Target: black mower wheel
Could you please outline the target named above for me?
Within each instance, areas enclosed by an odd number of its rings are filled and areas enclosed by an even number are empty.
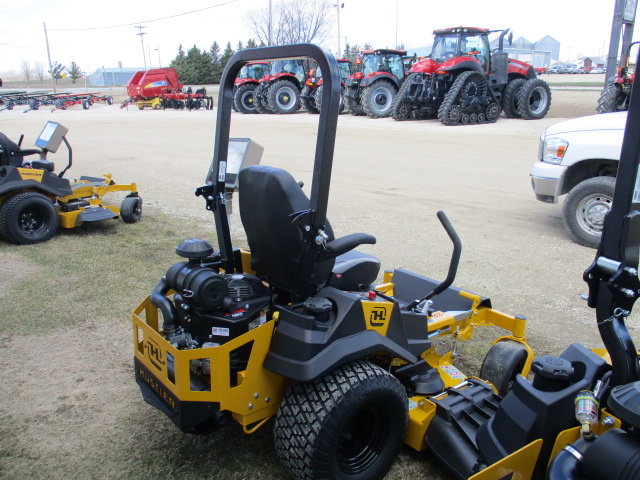
[[[598,104],[596,109],[597,113],[605,113],[621,111],[627,111],[627,101],[628,97],[616,83],[611,83],[603,91],[598,101]]]
[[[8,242],[16,244],[34,244],[49,240],[55,233],[59,223],[57,211],[52,201],[43,194],[35,192],[21,192],[11,197],[0,206],[0,233]]]
[[[563,221],[572,238],[576,243],[593,248],[597,248],[600,242],[604,219],[611,207],[615,185],[615,178],[602,176],[585,180],[574,187],[568,194],[563,204]]]
[[[543,118],[548,112],[551,102],[551,93],[548,84],[544,81],[537,78],[526,80],[522,87],[518,91],[516,100],[518,113],[520,117],[526,120]]]
[[[373,118],[383,118],[389,116],[391,112],[392,105],[397,93],[397,89],[393,83],[387,80],[380,80],[364,88],[361,103],[363,108],[368,117]]]
[[[234,104],[236,111],[237,111],[243,114],[253,114],[257,113],[255,104],[254,93],[257,87],[257,84],[246,83],[237,88],[234,97]]]
[[[82,108],[86,110],[90,108],[91,104],[92,103],[88,102],[90,101],[85,99],[85,100],[82,101]]]
[[[494,385],[500,396],[504,397],[512,387],[516,378],[522,371],[527,359],[527,350],[520,343],[509,341],[500,341],[492,346],[486,355],[480,370],[479,377],[490,382]]]
[[[268,104],[268,92],[269,88],[267,84],[261,83],[254,91],[254,105],[257,113],[264,114],[273,113],[272,109]]]
[[[358,480],[378,479],[385,476],[403,442],[408,418],[406,393],[399,381],[386,371],[364,360],[358,360],[339,367],[310,383],[296,383],[288,391],[279,408],[274,429],[275,445],[278,457],[296,479],[305,480],[319,479]]]
[[[520,78],[511,81],[508,83],[503,92],[502,109],[507,118],[520,118],[520,115],[518,111],[518,98],[517,98],[519,91],[526,81],[525,79]]]
[[[319,102],[317,102],[318,89],[322,87],[318,87],[312,90],[310,86],[306,85],[302,90],[300,99],[302,107],[310,114],[319,114]]]
[[[106,97],[106,102],[108,105],[112,105],[114,102],[113,97],[109,96]]]
[[[269,104],[277,114],[291,114],[297,112],[300,107],[300,92],[295,84],[288,80],[279,80],[272,85],[269,91]]]
[[[142,213],[142,198],[135,196],[127,196],[123,201],[121,205],[120,212],[121,217],[124,222],[130,224],[135,223],[140,220]]]

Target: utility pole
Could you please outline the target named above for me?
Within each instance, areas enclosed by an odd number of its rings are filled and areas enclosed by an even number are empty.
[[[144,46],[143,37],[146,33],[141,31],[143,28],[147,28],[144,26],[137,26],[133,27],[139,29],[139,33],[135,34],[140,36],[141,40],[142,49],[144,64],[146,70],[147,66],[145,51]]]
[[[161,63],[160,52],[159,45],[158,48],[154,49],[158,52],[158,65],[160,69],[161,67]]]
[[[48,36],[47,31],[46,24],[47,23],[43,22],[45,36],[47,51],[49,67],[49,71],[52,79],[52,82],[53,92],[56,93],[56,84],[54,76],[53,67],[51,60],[49,43],[48,40]]]
[[[336,57],[340,58],[342,55],[341,51],[340,36],[340,12],[341,8],[344,8],[344,4],[339,1],[336,3],[337,13],[337,28],[338,48]]]
[[[272,2],[273,1],[269,0],[269,9],[268,30],[268,46],[272,46],[273,45],[272,38],[272,27],[273,17],[272,6]]]

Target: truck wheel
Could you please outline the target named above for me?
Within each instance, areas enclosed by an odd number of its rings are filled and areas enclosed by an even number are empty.
[[[403,442],[408,418],[406,393],[399,381],[386,371],[364,360],[357,360],[340,367],[312,382],[294,384],[288,391],[279,408],[274,429],[276,453],[281,461],[290,471],[296,479],[304,480],[321,479],[357,480],[382,478],[386,474]]]
[[[502,110],[507,118],[520,118],[520,115],[518,111],[518,107],[517,96],[521,87],[522,87],[527,80],[520,78],[511,81],[508,83],[503,92]]]
[[[627,105],[626,105],[628,96],[622,91],[622,89],[615,84],[609,84],[603,91],[598,101],[598,104],[596,109],[597,113],[605,113],[621,111],[627,111]]]
[[[120,213],[121,218],[124,222],[130,224],[135,223],[140,220],[142,212],[142,198],[135,196],[126,196],[121,204]]]
[[[300,107],[300,93],[297,86],[292,82],[288,80],[280,80],[273,84],[269,91],[269,104],[273,109],[275,113],[282,114],[291,114],[297,112]]]
[[[308,113],[315,114],[319,114],[319,104],[317,101],[317,96],[318,88],[322,87],[318,87],[312,90],[308,85],[302,89],[301,96],[301,105]]]
[[[255,105],[254,95],[257,85],[249,83],[239,86],[234,95],[234,104],[236,111],[245,114],[250,114],[257,113]]]
[[[526,80],[524,85],[519,90],[517,94],[517,110],[520,117],[527,120],[532,119],[540,119],[544,117],[548,111],[551,101],[551,93],[548,84],[542,80],[537,78]]]
[[[602,176],[588,179],[575,186],[568,194],[563,205],[563,220],[573,240],[577,243],[588,247],[597,248],[600,241],[605,215],[610,211],[615,185],[615,178]]]
[[[49,198],[42,194],[34,192],[21,192],[11,197],[3,203],[0,209],[0,233],[8,242],[16,244],[33,244],[49,240],[55,233],[59,223],[57,212],[53,203]]]
[[[493,345],[487,353],[481,367],[479,377],[492,383],[495,387],[501,397],[505,396],[511,388],[516,378],[522,371],[527,359],[527,351],[520,343],[509,341],[502,341]]]
[[[396,97],[397,91],[396,87],[389,80],[380,80],[364,88],[362,95],[362,107],[369,118],[382,118],[390,115],[393,101]]]

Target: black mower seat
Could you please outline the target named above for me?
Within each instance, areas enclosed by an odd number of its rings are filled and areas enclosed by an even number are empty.
[[[0,166],[4,166],[21,167],[25,156],[41,153],[40,150],[34,149],[22,149],[19,145],[12,141],[4,134],[0,132]]]
[[[374,281],[379,270],[379,262],[369,255],[356,253],[337,262],[336,258],[345,254],[360,244],[375,244],[375,237],[363,234],[354,234],[335,240],[332,228],[327,220],[324,230],[327,236],[327,248],[319,250],[315,261],[310,270],[310,277],[307,285],[296,285],[296,276],[303,253],[304,240],[302,228],[293,222],[292,215],[309,210],[310,201],[291,174],[281,169],[259,165],[247,167],[241,170],[239,176],[239,192],[240,214],[247,238],[252,257],[251,266],[258,274],[267,278],[270,284],[299,296],[310,295],[326,285],[333,276],[335,266],[338,270],[336,282],[353,290],[360,285],[368,285]]]
[[[380,270],[380,261],[375,257],[365,253],[352,250],[336,258],[335,265],[331,273],[330,285],[341,290],[350,291],[363,291],[373,289],[372,285],[376,280]]]

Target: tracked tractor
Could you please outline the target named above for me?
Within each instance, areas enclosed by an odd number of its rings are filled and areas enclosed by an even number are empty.
[[[270,66],[268,62],[255,62],[244,66],[234,84],[234,110],[244,114],[257,113],[254,102],[254,91],[260,85],[259,81],[267,75],[270,70]]]
[[[640,154],[640,94],[632,97],[629,119],[614,201],[594,263],[585,273],[605,350],[571,344],[561,355],[535,358],[524,337],[526,319],[496,311],[488,298],[453,285],[461,254],[461,241],[445,214],[436,214],[454,245],[448,276],[442,282],[401,268],[385,272],[379,280],[380,261],[356,248],[376,242],[374,236],[356,233],[337,238],[326,217],[339,105],[340,79],[337,64],[331,55],[315,45],[303,44],[238,51],[230,60],[223,75],[216,126],[214,156],[205,185],[196,190],[215,217],[218,249],[203,239],[185,239],[175,251],[183,260],[171,266],[152,291],[133,312],[135,378],[146,401],[164,413],[185,433],[205,434],[235,423],[249,434],[273,422],[276,453],[295,479],[379,480],[384,477],[403,441],[416,451],[428,450],[448,468],[451,479],[619,480],[640,478],[640,416],[640,370],[637,353],[625,324],[640,288],[637,270],[640,239],[640,204],[634,192]],[[242,147],[229,140],[233,81],[243,64],[262,59],[311,57],[322,68],[325,90],[320,111],[312,181],[309,197],[291,174],[274,166],[260,165],[253,156],[258,149],[246,138]],[[485,357],[479,376],[466,375],[454,363],[456,342],[471,339],[475,327],[494,326],[502,331]],[[228,219],[229,192],[238,187],[240,214],[248,248],[232,245]],[[437,351],[433,342],[448,335],[453,339],[454,350]]]
[[[433,31],[435,36],[430,58],[414,63],[392,106],[392,117],[396,120],[420,119],[436,117],[445,125],[488,123],[497,121],[502,110],[508,118],[536,119],[543,118],[550,107],[551,95],[548,85],[537,77],[533,67],[523,62],[509,58],[504,49],[504,38],[510,30],[496,31],[479,28],[456,27]],[[491,52],[488,35],[500,31],[498,51]]]
[[[320,68],[316,66],[315,68],[311,69],[305,82],[305,85],[301,93],[301,102],[303,107],[309,113],[318,114],[320,110],[323,88],[322,73]],[[340,99],[340,113],[344,112],[344,94],[346,87],[345,83],[347,79],[352,73],[352,65],[351,61],[344,59],[337,59],[340,73],[342,92]]]
[[[629,98],[635,75],[636,65],[630,65],[631,50],[634,45],[640,44],[640,42],[631,42],[625,50],[624,58],[617,70],[617,75],[613,78],[608,80],[608,84],[602,92],[597,105],[597,113],[605,113],[628,110],[629,102]]]
[[[270,73],[262,78],[259,82],[259,86],[253,91],[254,103],[257,113],[263,113],[290,114],[297,112],[300,108],[300,97],[306,75],[305,68],[305,62],[301,59],[293,59],[286,61],[279,60],[271,62]]]
[[[390,49],[364,50],[357,61],[358,71],[349,77],[346,82],[345,102],[347,110],[353,115],[366,115],[372,118],[380,118],[389,116],[393,102],[405,78],[404,61],[403,57],[406,56],[406,51]]]

